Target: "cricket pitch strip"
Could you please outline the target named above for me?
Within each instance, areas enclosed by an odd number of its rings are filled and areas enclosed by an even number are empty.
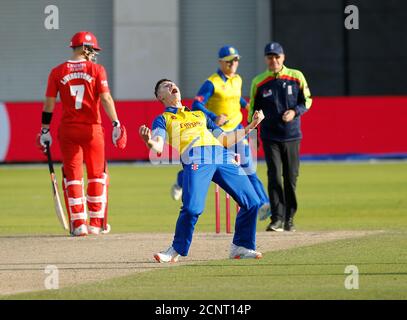
[[[179,264],[162,264],[156,263],[153,257],[154,253],[167,249],[172,241],[173,233],[135,233],[133,234],[112,234],[96,236],[80,237],[76,238],[62,235],[0,236],[0,295],[42,290],[45,290],[44,281],[48,275],[44,272],[48,266],[57,266],[59,273],[59,288],[112,278],[160,268],[175,267],[179,265],[187,265],[212,260],[228,259],[232,234],[195,233],[188,258],[180,258]],[[285,232],[257,232],[257,250],[263,252],[264,256],[270,255],[274,251],[338,240],[368,236],[382,231],[316,231],[291,233]]]

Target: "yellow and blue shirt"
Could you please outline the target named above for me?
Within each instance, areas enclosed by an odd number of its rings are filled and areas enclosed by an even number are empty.
[[[191,111],[185,107],[179,108],[171,107],[167,107],[162,115],[158,116],[153,122],[152,128],[153,132],[152,133],[153,137],[160,136],[169,144],[172,146],[181,154],[192,149],[192,148],[199,147],[203,148],[208,147],[220,147],[219,151],[224,149],[216,136],[220,135],[223,131],[209,118],[201,111]]]
[[[241,95],[242,85],[242,78],[237,74],[232,77],[228,77],[220,70],[219,70],[210,76],[201,87],[197,95],[194,99],[192,106],[193,111],[198,110],[203,112],[213,121],[215,121],[216,117],[221,114],[225,114],[228,118],[228,122],[221,127],[223,131],[231,131],[237,128],[242,121],[243,117],[240,109],[246,107],[247,103]]]
[[[261,124],[261,136],[263,140],[284,141],[291,141],[298,140],[302,138],[300,117],[311,107],[312,101],[311,94],[304,76],[299,70],[291,69],[284,66],[278,74],[268,70],[260,74],[254,78],[251,85],[250,106],[248,117],[249,123],[255,110],[263,109],[265,117]],[[289,109],[294,110],[296,114],[295,118],[290,122],[286,123],[282,119],[283,114]]]

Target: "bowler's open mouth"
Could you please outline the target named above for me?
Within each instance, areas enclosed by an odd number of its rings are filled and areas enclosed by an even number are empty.
[[[175,87],[173,90],[172,88],[171,94],[175,94],[179,92],[178,91]]]

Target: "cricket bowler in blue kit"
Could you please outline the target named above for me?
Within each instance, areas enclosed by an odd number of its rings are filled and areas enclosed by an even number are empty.
[[[243,116],[241,109],[246,107],[248,104],[242,96],[242,79],[237,71],[241,57],[237,49],[229,44],[219,49],[218,55],[219,69],[204,82],[193,102],[192,107],[193,111],[200,110],[218,126],[224,131],[227,132],[235,130],[244,129],[242,124]],[[270,202],[262,183],[256,173],[256,168],[253,161],[249,143],[246,138],[229,148],[234,152],[240,155],[240,162],[262,203],[259,213],[259,219],[263,220],[271,215],[270,208]],[[182,178],[183,170],[178,173],[176,183],[172,186],[171,193],[174,200],[178,200],[182,195]]]
[[[182,106],[180,90],[171,80],[162,79],[155,85],[155,95],[165,106],[165,112],[155,119],[151,130],[145,125],[140,127],[139,134],[149,148],[159,153],[163,152],[164,140],[179,151],[184,171],[183,178],[183,204],[177,221],[173,243],[168,249],[154,255],[155,260],[161,263],[178,261],[179,256],[187,256],[192,240],[194,229],[200,215],[204,210],[206,196],[211,182],[215,182],[234,198],[240,207],[235,224],[235,231],[230,251],[230,258],[253,258],[258,259],[262,257],[261,253],[256,251],[256,220],[261,201],[245,173],[236,160],[234,154],[226,148],[240,141],[264,119],[263,111],[259,110],[253,115],[251,123],[244,129],[226,133],[201,111],[192,111]]]

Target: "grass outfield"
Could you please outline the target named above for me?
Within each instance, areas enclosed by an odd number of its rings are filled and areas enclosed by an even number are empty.
[[[53,291],[18,295],[11,298],[116,299],[126,298],[135,299],[407,299],[407,292],[407,209],[407,163],[343,164],[316,164],[302,163],[298,185],[299,211],[296,223],[299,230],[385,230],[385,233],[360,239],[352,239],[269,253],[260,261],[235,261],[225,260],[151,271],[101,282]],[[169,196],[169,189],[174,180],[178,167],[174,166],[156,167],[127,165],[110,167],[111,185],[109,196],[110,222],[115,233],[126,232],[173,232],[180,204],[171,200]],[[64,234],[53,213],[50,185],[46,167],[22,167],[0,166],[0,235],[29,234]],[[214,190],[212,186],[208,196],[206,212],[200,217],[196,231],[214,231]],[[345,290],[344,285],[344,268],[352,264],[358,266],[360,274],[360,290]],[[266,169],[264,164],[260,164],[258,170],[259,177],[266,183]],[[167,288],[179,288],[183,282],[181,290],[157,290],[156,283],[165,283]],[[264,229],[267,223],[259,222],[258,227]]]
[[[303,163],[301,167],[298,188],[299,211],[295,222],[301,230],[336,230],[407,229],[407,163],[345,164],[315,164]],[[170,199],[170,187],[175,180],[179,166],[127,166],[110,166],[109,213],[109,220],[112,226],[112,232],[173,232],[181,203]],[[63,234],[53,210],[53,204],[47,166],[25,167],[0,166],[0,235],[23,234]],[[214,211],[214,189],[213,183],[208,195],[206,208],[197,225],[197,231],[213,231],[215,222]],[[265,164],[259,164],[258,175],[266,185],[267,181]],[[222,208],[222,227],[224,230],[224,196],[221,194]],[[265,222],[261,222],[258,228],[265,229]]]

